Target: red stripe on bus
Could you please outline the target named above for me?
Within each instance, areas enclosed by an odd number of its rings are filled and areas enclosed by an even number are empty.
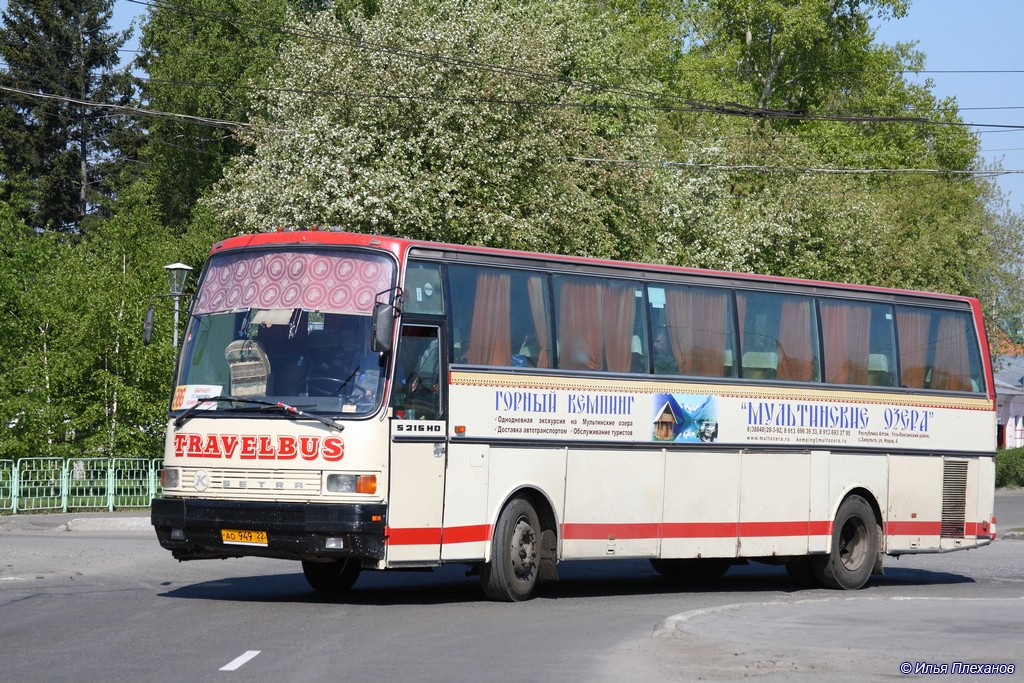
[[[969,538],[973,537],[985,539],[990,539],[994,537],[991,524],[987,522],[966,522],[964,535]]]
[[[832,521],[795,521],[793,522],[741,522],[739,526],[739,537],[811,536],[826,536],[831,533]]]
[[[394,545],[440,545],[441,541],[442,529],[438,527],[424,528],[399,528],[389,527],[384,531],[389,544]]]
[[[886,525],[886,535],[927,535],[936,536],[940,535],[941,529],[941,523],[938,521],[889,521]]]
[[[568,540],[633,539],[668,538],[711,538],[821,536],[831,534],[831,521],[796,521],[792,522],[717,522],[625,524],[563,524],[563,537]]]
[[[491,527],[485,524],[483,525],[477,525],[454,527],[444,527],[443,532],[443,543],[448,544],[473,542],[488,541],[491,539]]]
[[[443,542],[447,544],[486,541],[490,541],[490,525],[477,525],[453,527],[401,528],[387,527],[386,532],[389,545],[439,545]]]
[[[568,540],[585,540],[608,539],[612,537],[619,539],[642,539],[658,537],[660,524],[656,523],[634,524],[589,524],[569,523],[562,526],[563,537]]]
[[[735,538],[738,533],[738,525],[734,522],[695,522],[691,523],[666,523],[662,525],[661,538]]]
[[[832,533],[832,521],[725,522],[606,524],[592,524],[570,523],[562,525],[562,535],[565,540],[644,539],[667,538],[671,539],[827,536]],[[491,528],[488,524],[438,528],[387,528],[388,544],[397,545],[432,545],[491,541]],[[891,521],[886,524],[886,535],[939,535],[941,530],[940,521]],[[988,536],[984,524],[969,522],[965,524],[965,537]]]

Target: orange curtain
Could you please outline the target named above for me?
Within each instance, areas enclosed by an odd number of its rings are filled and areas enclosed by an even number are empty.
[[[787,297],[782,301],[779,337],[779,360],[777,380],[810,381],[815,380],[814,351],[817,341],[813,339],[811,325],[811,308],[809,300]]]
[[[832,383],[855,384],[867,384],[867,365],[870,343],[870,309],[867,305],[822,300],[820,304],[824,345],[825,380]]]
[[[560,367],[565,369],[586,370],[602,370],[604,357],[602,337],[603,331],[603,311],[602,288],[600,283],[588,281],[577,281],[566,278],[561,281],[559,296],[558,329],[559,348],[558,357]]]
[[[550,367],[548,330],[544,279],[539,276],[530,276],[527,283],[531,314],[534,325],[538,347],[538,355],[536,361],[536,367],[545,368]]]
[[[607,369],[614,372],[629,372],[632,365],[632,341],[635,317],[636,303],[635,285],[630,284],[610,283],[603,288],[604,308],[603,312],[604,348]]]
[[[925,388],[927,371],[929,333],[931,322],[931,315],[926,311],[901,307],[897,307],[896,314],[899,339],[899,349],[900,365],[902,376],[902,386],[910,388]]]
[[[480,272],[477,279],[467,361],[471,364],[505,366],[509,365],[511,356],[510,307],[510,278],[508,274]]]
[[[968,342],[963,318],[956,314],[940,314],[939,319],[931,388],[940,390],[959,391],[972,391],[970,374]]]
[[[666,288],[666,322],[667,322],[670,347],[679,373],[689,373],[688,360],[690,344],[688,322],[690,315],[690,308],[686,289]]]
[[[680,373],[704,376],[722,376],[724,371],[724,352],[729,336],[730,321],[728,315],[728,295],[724,293],[687,288],[668,288],[666,292],[666,313],[669,327],[671,348]]]

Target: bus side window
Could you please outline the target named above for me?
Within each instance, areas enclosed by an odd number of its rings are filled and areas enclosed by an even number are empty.
[[[731,295],[727,290],[690,286],[648,287],[653,333],[654,370],[656,374],[680,374],[710,377],[725,377],[736,376],[732,361],[734,336]]]
[[[431,263],[410,263],[406,275],[404,306],[407,312],[439,315],[444,313],[443,291],[441,285],[441,277],[439,265]]]
[[[549,300],[546,277],[530,271],[455,265],[448,268],[454,338],[454,362],[497,367],[546,368],[551,367]]]
[[[887,304],[842,300],[820,299],[819,303],[824,349],[824,360],[825,380],[831,383],[852,384],[875,386],[895,386],[895,330],[892,307]]]
[[[762,292],[738,291],[736,297],[742,355],[743,376],[755,379],[771,379],[795,381],[820,381],[820,366],[817,339],[817,328],[813,302],[809,297]]]
[[[961,312],[932,310],[922,307],[896,306],[896,314],[899,336],[899,352],[902,387],[954,391],[984,392],[985,388],[978,346],[969,315]]]
[[[636,282],[586,276],[555,275],[554,279],[558,341],[558,366],[564,369],[619,372],[646,372],[647,356],[644,341],[643,299],[641,287]]]

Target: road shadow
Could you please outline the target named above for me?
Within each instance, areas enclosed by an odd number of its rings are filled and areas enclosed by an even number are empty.
[[[234,577],[177,586],[159,594],[163,597],[179,599],[233,602],[237,601],[275,604],[286,603],[376,605],[412,605],[453,604],[463,602],[479,602],[483,597],[477,577],[466,577],[467,568],[453,565],[426,571],[364,571],[352,589],[338,596],[325,595],[315,592],[306,581],[296,562],[296,571],[288,573]]]
[[[219,579],[174,587],[159,595],[169,598],[191,600],[270,603],[376,605],[380,606],[476,603],[484,600],[478,577],[461,565],[448,565],[431,570],[421,571],[364,571],[353,588],[340,596],[321,595],[311,589],[300,571]],[[611,561],[572,561],[559,564],[559,581],[541,584],[536,593],[537,600],[554,600],[592,597],[670,595],[690,593],[823,593],[834,595],[836,591],[794,584],[783,567],[754,562],[731,567],[724,576],[713,582],[696,583],[661,576],[644,560],[615,560]],[[974,583],[974,578],[955,573],[887,567],[884,575],[872,577],[863,590],[872,591],[891,586],[924,586]]]

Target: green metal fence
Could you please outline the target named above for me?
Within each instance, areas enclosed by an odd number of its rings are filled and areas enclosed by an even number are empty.
[[[14,488],[14,480],[15,482],[14,469],[15,465],[13,460],[0,460],[0,513],[11,512],[15,509]]]
[[[148,507],[152,499],[160,494],[160,475],[163,460],[155,459],[109,458],[23,458],[16,460],[0,460],[0,513],[93,510],[109,510]]]

